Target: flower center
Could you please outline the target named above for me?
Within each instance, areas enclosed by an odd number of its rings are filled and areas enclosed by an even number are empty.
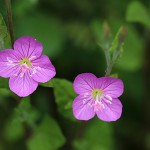
[[[25,64],[29,67],[31,67],[31,63],[29,59],[25,57],[25,59],[24,57],[21,61],[20,59],[19,63],[21,65]]]
[[[97,97],[101,97],[103,94],[102,90],[98,89],[94,89],[92,92],[92,96],[95,100]]]
[[[105,109],[105,105],[106,103],[108,104],[112,104],[112,98],[108,95],[104,93],[101,89],[93,89],[91,95],[91,97],[90,96],[88,100],[87,96],[88,98],[88,94],[87,94],[83,97],[85,97],[83,100],[83,104],[86,104],[87,103],[89,107],[93,107],[94,108],[94,112],[101,111],[104,109]],[[93,101],[91,101],[91,99],[92,97]]]

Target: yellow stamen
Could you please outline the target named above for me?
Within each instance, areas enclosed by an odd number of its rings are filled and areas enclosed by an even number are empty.
[[[22,61],[21,59],[19,63],[20,65],[25,64],[29,67],[31,67],[32,64],[31,63],[28,58],[25,57],[24,59],[23,57]]]
[[[99,97],[101,97],[103,94],[102,90],[98,89],[94,89],[92,92],[92,96],[94,99],[98,96]]]

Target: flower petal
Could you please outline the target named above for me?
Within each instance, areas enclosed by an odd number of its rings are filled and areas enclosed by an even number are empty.
[[[20,55],[18,53],[11,49],[7,49],[0,52],[0,76],[4,77],[5,78],[13,76],[16,72],[18,72],[19,67],[18,64],[20,57]]]
[[[107,103],[105,103],[104,107],[105,105],[104,109],[97,111],[96,113],[99,119],[103,120],[104,121],[109,121],[107,122],[111,121],[115,121],[121,117],[122,111],[122,105],[119,99],[115,98],[117,99],[112,99],[112,103],[111,104]]]
[[[31,69],[31,72],[30,72],[32,76],[33,79],[38,82],[43,82],[43,83],[48,81],[55,76],[56,72],[55,69],[50,60],[46,55],[42,55],[41,57],[37,59],[32,61],[33,69]]]
[[[22,56],[22,58],[26,57],[30,59],[31,57],[31,59],[35,59],[41,56],[42,50],[43,49],[42,44],[32,37],[28,36],[24,36],[15,41],[14,46],[14,50],[19,52]]]
[[[78,96],[78,98],[77,96],[73,102],[73,113],[76,119],[81,120],[88,120],[94,117],[95,113],[93,107],[90,107],[89,104],[93,101],[89,101],[84,103],[84,99],[85,97],[81,95]]]
[[[19,96],[21,97],[25,97],[29,95],[35,91],[38,85],[39,84],[30,77],[28,72],[24,72],[26,73],[22,76],[24,77],[20,77],[20,74],[17,76],[10,77],[9,84],[10,89]]]
[[[77,94],[82,94],[86,93],[91,92],[92,89],[96,88],[97,82],[97,78],[94,74],[90,73],[81,73],[83,74],[79,74],[75,79],[73,85],[74,89]]]
[[[122,80],[118,79],[119,78],[106,77],[102,77],[98,79],[99,83],[99,89],[100,87],[103,91],[105,95],[108,95],[113,98],[116,98],[122,95],[124,88],[124,86]]]

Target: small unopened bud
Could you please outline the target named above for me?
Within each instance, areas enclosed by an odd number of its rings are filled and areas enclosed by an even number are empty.
[[[118,37],[118,41],[121,45],[123,43],[126,37],[128,30],[126,26],[123,26],[121,29],[121,30]]]
[[[105,40],[107,40],[108,41],[111,36],[111,30],[107,22],[104,22],[103,25],[103,31]]]

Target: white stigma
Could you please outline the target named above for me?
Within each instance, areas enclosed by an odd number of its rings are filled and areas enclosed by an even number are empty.
[[[36,68],[35,66],[32,70],[32,73],[30,75],[32,78],[32,75],[36,74],[37,70],[41,70],[41,69],[38,65]]]
[[[94,112],[101,111],[104,109],[105,109],[106,102],[108,104],[112,104],[112,100],[113,100],[111,96],[107,94],[106,94],[100,89],[94,89],[91,94],[87,93],[86,93],[82,96],[84,97],[82,101],[83,106],[84,105],[88,105],[88,107],[92,108],[92,107],[94,108]]]
[[[8,60],[7,66],[12,66],[12,67],[16,65],[14,63],[8,56],[7,58],[7,62]]]
[[[30,61],[36,58],[36,56],[32,56],[29,58],[29,62]]]

